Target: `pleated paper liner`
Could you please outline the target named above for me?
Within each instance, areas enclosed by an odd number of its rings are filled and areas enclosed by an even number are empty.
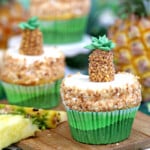
[[[6,98],[5,92],[2,84],[0,80],[0,100],[2,100]]]
[[[61,80],[57,80],[56,82],[49,84],[40,85],[36,86],[26,86],[11,84],[4,82],[2,82],[3,85],[5,90],[7,99],[10,105],[11,104],[23,106],[39,108],[51,108],[55,107],[59,104],[60,100],[60,92],[59,92]]]
[[[75,110],[71,110],[67,108],[68,120],[72,136],[75,140],[83,143],[92,144],[107,144],[114,143],[122,141],[126,139],[130,136],[132,125],[137,111],[139,107],[133,107],[135,108],[131,108],[122,110],[117,110],[109,112],[80,112]]]
[[[87,16],[82,16],[84,17],[80,17],[66,20],[42,21],[39,23],[41,24],[40,28],[43,34],[44,43],[47,44],[61,44],[72,43],[81,41],[85,32],[86,28],[87,20]]]

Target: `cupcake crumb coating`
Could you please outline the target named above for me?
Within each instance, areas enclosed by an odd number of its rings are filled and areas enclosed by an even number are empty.
[[[65,59],[64,54],[56,49],[44,49],[44,54],[40,56],[38,56],[30,57],[25,55],[21,55],[17,54],[18,51],[14,49],[15,50],[10,49],[12,50],[8,50],[7,54],[4,57],[4,65],[3,71],[1,75],[1,79],[6,82],[15,84],[26,85],[37,85],[55,82],[55,81],[64,77]],[[51,55],[56,55],[55,57],[49,56]]]
[[[30,6],[30,15],[33,16],[37,15],[40,19],[45,20],[58,20],[76,18],[76,17],[85,16],[89,13],[90,7],[90,0],[32,0]]]
[[[141,86],[137,79],[138,78],[133,75],[128,73],[120,73],[115,75],[115,80],[111,81],[113,82],[109,82],[103,83],[105,82],[98,83],[88,81],[88,77],[89,76],[76,74],[66,78],[62,83],[61,88],[61,94],[65,104],[69,109],[81,111],[85,112],[86,111],[100,112],[103,111],[110,111],[123,109],[127,109],[133,107],[139,106],[141,101]]]

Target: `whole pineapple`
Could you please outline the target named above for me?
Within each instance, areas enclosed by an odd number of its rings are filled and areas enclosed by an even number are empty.
[[[140,77],[140,79],[143,89],[142,93],[143,95],[143,100],[150,100],[150,0],[123,0],[121,4],[121,10],[123,10],[122,14],[124,19],[118,19],[114,25],[110,28],[108,33],[109,37],[110,38],[116,43],[116,47],[114,50],[114,55],[116,67],[117,72],[118,71],[125,71],[133,73]]]

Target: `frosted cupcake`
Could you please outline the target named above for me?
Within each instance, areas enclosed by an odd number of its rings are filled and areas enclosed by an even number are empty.
[[[97,38],[93,38],[91,45],[87,46],[88,49],[94,50],[89,57],[89,76],[80,74],[71,75],[65,78],[64,79],[61,86],[61,95],[65,106],[67,110],[69,124],[72,136],[76,140],[83,143],[92,144],[106,144],[119,142],[127,139],[130,135],[132,124],[141,101],[141,86],[138,81],[137,77],[132,74],[126,73],[119,73],[115,74],[115,71],[113,61],[113,52],[111,51],[115,45],[104,36]]]
[[[59,88],[60,82],[64,75],[64,55],[59,50],[55,49],[48,49],[43,47],[42,40],[42,34],[38,28],[39,24],[37,18],[38,17],[34,17],[25,22],[21,23],[19,27],[23,29],[22,39],[21,44],[19,49],[9,49],[6,53],[4,57],[4,61],[1,76],[2,83],[4,87],[8,100],[10,104],[14,104],[26,106],[30,106],[38,108],[51,108],[57,106],[59,103]]]
[[[59,44],[72,43],[81,41],[86,30],[88,16],[90,9],[90,0],[37,0],[32,0],[30,6],[30,15],[33,16],[38,16],[41,22],[40,25],[41,30],[43,34],[44,39],[44,43],[49,44]]]

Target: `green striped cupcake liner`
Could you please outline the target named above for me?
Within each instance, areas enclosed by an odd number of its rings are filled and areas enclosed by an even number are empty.
[[[40,20],[40,30],[42,31],[43,35],[43,39],[45,44],[64,44],[77,42],[81,41],[85,32],[87,23],[87,16],[83,16],[85,17],[76,18],[65,20],[46,21],[42,20],[41,22]]]
[[[4,100],[6,97],[2,83],[0,81],[0,100]]]
[[[51,108],[55,107],[59,104],[60,100],[60,92],[59,92],[61,80],[58,80],[54,82],[54,83],[35,86],[25,86],[21,85],[11,84],[4,82],[2,82],[6,95],[7,99],[9,103],[10,104],[23,106],[39,108]]]
[[[139,107],[133,107],[135,108],[131,108],[122,110],[117,110],[109,112],[82,112],[74,110],[71,110],[67,108],[67,112],[69,125],[72,136],[75,140],[82,143],[91,144],[109,144],[118,142],[122,141],[126,139],[130,136],[132,125],[137,111]]]

